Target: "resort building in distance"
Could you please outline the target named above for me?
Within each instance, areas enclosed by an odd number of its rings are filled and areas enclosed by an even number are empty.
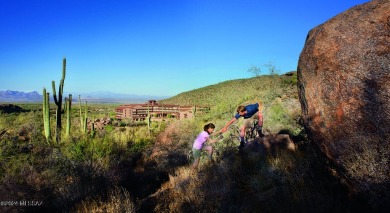
[[[195,114],[208,112],[210,109],[210,107],[202,106],[185,106],[169,104],[160,104],[155,100],[150,100],[143,104],[127,104],[119,106],[115,110],[117,119],[131,119],[135,121],[141,121],[147,119],[149,113],[153,119],[161,119],[169,117],[171,118],[184,119],[193,118]]]

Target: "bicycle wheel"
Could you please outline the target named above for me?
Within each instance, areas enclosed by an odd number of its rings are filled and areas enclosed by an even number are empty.
[[[247,140],[251,139],[253,140],[259,137],[258,128],[257,130],[258,126],[258,121],[256,120],[254,120],[250,128],[247,129],[246,134],[246,138]]]
[[[235,143],[237,142],[238,144],[240,141],[240,131],[238,126],[236,125],[230,125],[228,129],[229,133],[228,140],[227,139],[226,143],[228,147],[232,147],[236,145]]]
[[[186,158],[187,156],[187,162],[191,165],[193,162],[194,161],[193,152],[191,149],[187,154]]]

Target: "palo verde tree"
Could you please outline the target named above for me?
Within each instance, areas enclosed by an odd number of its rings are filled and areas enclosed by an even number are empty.
[[[248,72],[252,74],[256,77],[261,75],[261,68],[260,68],[256,66],[251,66],[248,70]]]
[[[268,69],[268,71],[271,77],[272,83],[272,87],[271,85],[269,96],[270,94],[270,99],[272,100],[278,96],[278,93],[277,88],[279,87],[278,82],[278,71],[275,66],[273,62],[271,61],[263,65]]]

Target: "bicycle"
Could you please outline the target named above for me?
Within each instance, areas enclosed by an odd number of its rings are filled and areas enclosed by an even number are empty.
[[[258,120],[254,120],[250,127],[246,129],[246,140],[252,139],[252,140],[257,138],[260,137],[264,136],[264,133],[263,135],[261,127],[258,126]]]
[[[190,166],[192,164],[194,160],[193,153],[192,149],[190,149],[186,155],[187,161],[189,164]]]
[[[229,150],[233,149],[234,148],[235,150],[238,144],[239,144],[241,140],[240,137],[240,130],[238,125],[237,124],[233,124],[228,127],[228,134],[226,138],[226,140],[224,140],[224,144],[223,148]]]
[[[250,127],[245,129],[245,141],[247,141],[251,139],[255,139],[260,136],[259,133],[258,120],[254,120]],[[240,141],[240,130],[237,124],[232,124],[234,125],[229,126],[228,131],[230,132],[229,136],[229,140],[232,138],[237,139],[239,143]]]

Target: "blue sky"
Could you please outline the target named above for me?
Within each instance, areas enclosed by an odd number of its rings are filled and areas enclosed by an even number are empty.
[[[368,0],[297,0],[291,1],[237,0],[75,0],[0,0],[0,90],[37,91],[41,93],[43,87],[51,91],[51,80],[56,81],[57,86],[61,78],[62,58],[67,57],[67,72],[64,89],[76,95],[87,92],[104,91],[127,94],[171,96],[187,91],[229,80],[252,77],[248,70],[252,66],[258,66],[266,75],[268,70],[262,65],[272,62],[280,73],[296,70],[299,56],[309,30],[338,14],[356,5],[368,2]]]

